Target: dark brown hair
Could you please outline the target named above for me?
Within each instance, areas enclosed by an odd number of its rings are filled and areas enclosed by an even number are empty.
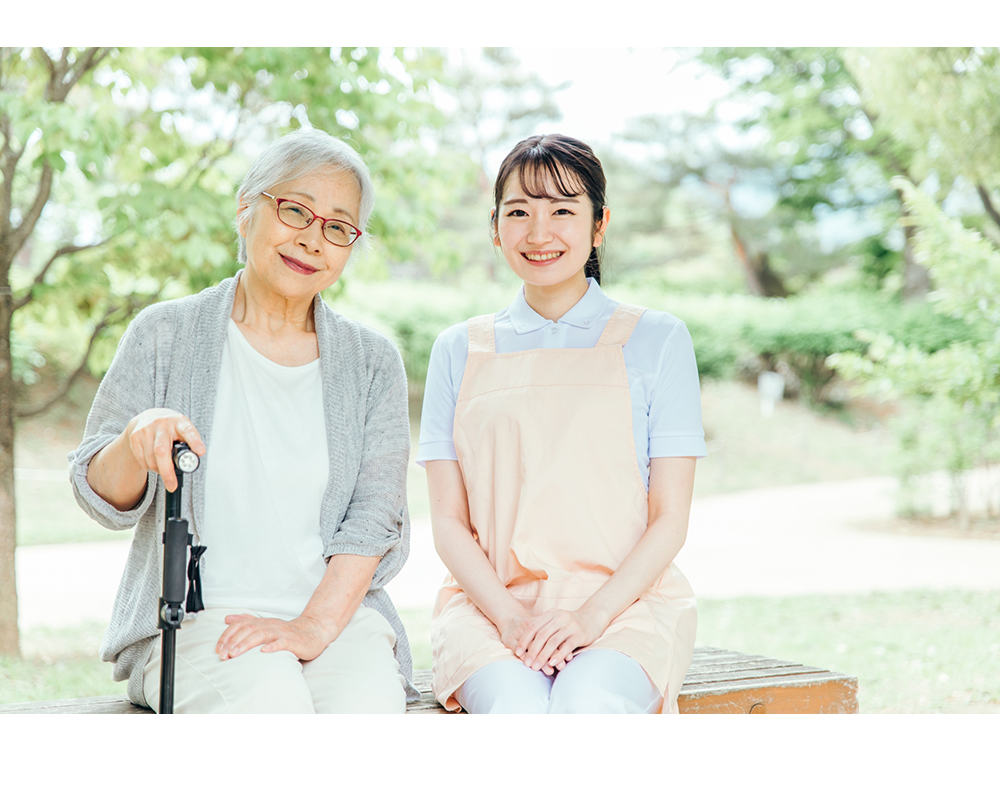
[[[494,188],[494,208],[499,209],[503,193],[510,178],[516,174],[526,194],[533,198],[555,199],[546,192],[546,185],[550,180],[560,195],[570,198],[586,194],[592,203],[595,231],[602,218],[605,201],[606,180],[601,163],[588,145],[576,139],[559,134],[533,136],[519,142],[505,158],[500,167]],[[601,282],[599,257],[596,247],[592,249],[585,267],[585,275]],[[496,235],[498,221],[495,213],[491,224]]]

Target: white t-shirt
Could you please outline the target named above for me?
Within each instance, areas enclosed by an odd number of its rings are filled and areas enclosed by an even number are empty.
[[[206,467],[204,528],[199,541],[208,548],[202,559],[203,600],[206,608],[241,607],[287,619],[300,615],[326,571],[320,528],[321,503],[328,481],[329,467],[319,359],[303,366],[287,367],[274,363],[253,348],[231,319],[224,348]]]
[[[707,455],[702,424],[698,373],[692,342],[684,322],[667,312],[648,310],[641,317],[623,351],[631,397],[633,433],[638,467],[648,488],[649,460],[656,457],[685,456],[701,457]],[[527,305],[522,288],[512,304],[495,315],[494,331],[497,353],[510,353],[533,349],[594,347],[619,303],[606,296],[594,279],[588,277],[589,287],[584,297],[557,322],[548,321]],[[429,460],[458,460],[453,441],[454,411],[468,356],[468,322],[453,325],[440,334],[432,349],[424,392],[417,463],[423,466]]]

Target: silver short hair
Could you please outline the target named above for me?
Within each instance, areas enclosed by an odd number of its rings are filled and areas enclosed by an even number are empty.
[[[314,129],[300,129],[283,136],[265,150],[252,165],[236,193],[237,204],[247,204],[242,214],[238,213],[235,223],[238,241],[238,262],[246,264],[247,250],[245,237],[239,232],[240,223],[249,221],[262,192],[269,191],[276,185],[297,179],[323,168],[331,168],[353,174],[360,185],[360,204],[358,226],[366,234],[359,239],[352,250],[350,261],[360,252],[366,252],[370,246],[370,238],[367,234],[367,224],[375,202],[375,193],[370,171],[361,157],[349,144],[322,131]]]

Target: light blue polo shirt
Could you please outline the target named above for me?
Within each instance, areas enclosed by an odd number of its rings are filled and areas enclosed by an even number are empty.
[[[702,424],[698,372],[692,342],[684,322],[667,312],[648,310],[641,317],[623,351],[631,398],[634,442],[639,470],[648,489],[649,462],[650,458],[687,456],[702,457],[707,454]],[[555,323],[543,318],[525,302],[523,286],[512,304],[495,315],[496,352],[510,353],[533,349],[594,348],[618,303],[605,295],[595,280],[588,277],[589,289],[580,301]],[[422,466],[430,460],[458,460],[453,440],[454,413],[468,355],[468,321],[453,325],[439,335],[432,349],[425,387],[416,462]]]

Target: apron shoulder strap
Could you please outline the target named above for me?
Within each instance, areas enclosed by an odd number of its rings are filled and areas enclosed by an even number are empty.
[[[494,314],[487,314],[470,319],[468,323],[469,341],[469,354],[480,353],[495,353]]]
[[[608,322],[596,346],[624,346],[628,341],[637,323],[646,309],[638,306],[622,303],[616,308]]]

